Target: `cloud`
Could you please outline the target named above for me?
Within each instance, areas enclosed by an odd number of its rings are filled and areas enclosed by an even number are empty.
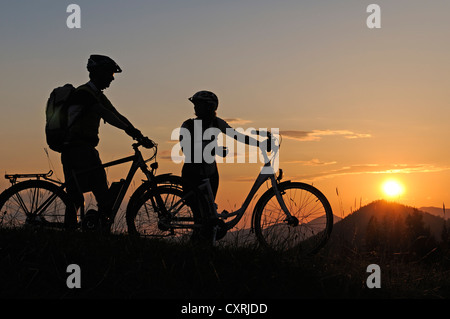
[[[319,141],[322,137],[327,136],[342,136],[347,139],[370,138],[372,134],[361,133],[357,133],[347,130],[315,130],[311,131],[289,130],[280,130],[280,134],[285,138],[301,141]]]
[[[314,174],[299,176],[295,177],[302,179],[313,180],[332,177],[345,175],[368,174],[400,174],[422,173],[439,172],[443,171],[450,170],[450,167],[443,167],[435,166],[431,164],[389,164],[385,165],[375,164],[364,164],[360,165],[355,165],[344,167],[334,170],[326,171]]]
[[[255,180],[255,176],[239,176],[241,177],[236,177],[232,179],[230,179],[230,181],[235,182],[254,182]]]
[[[167,160],[176,161],[180,162],[184,160],[184,155],[180,153],[181,154],[172,154],[172,151],[170,150],[161,150],[163,151],[158,151],[158,159]]]
[[[325,162],[321,161],[318,159],[310,159],[312,160],[304,161],[288,161],[284,162],[287,163],[291,164],[291,163],[304,165],[307,166],[321,166],[334,164],[338,163],[334,161],[330,162]]]
[[[354,165],[332,170],[306,175],[292,175],[287,177],[288,179],[304,181],[314,181],[339,176],[365,174],[400,174],[423,173],[438,172],[450,170],[450,167],[441,167],[430,164],[389,164],[385,165],[375,164],[362,164],[360,165]],[[254,182],[255,178],[254,176],[240,176],[229,179],[230,181],[237,182]],[[305,165],[326,165],[329,163],[324,163],[314,159],[310,161],[304,161]],[[319,164],[313,164],[317,162]]]
[[[246,120],[239,118],[228,118],[224,119],[227,123],[232,124],[245,124],[252,123],[252,121],[250,120]]]

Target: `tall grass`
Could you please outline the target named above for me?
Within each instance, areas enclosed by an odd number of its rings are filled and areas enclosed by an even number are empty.
[[[347,242],[335,242],[327,244],[317,255],[308,258],[266,251],[252,244],[241,246],[230,242],[213,247],[209,245],[179,244],[162,241],[130,237],[124,234],[104,235],[92,233],[68,232],[24,229],[16,230],[0,229],[0,298],[119,298],[184,299],[245,299],[351,298],[450,298],[450,262],[444,253],[439,251],[423,260],[410,261],[403,257],[376,251],[365,251]],[[381,267],[381,289],[370,289],[366,287],[367,266],[374,263]],[[65,281],[69,275],[66,270],[71,263],[81,266],[81,289],[68,289]]]
[[[213,248],[207,245],[175,244],[162,241],[134,238],[124,235],[104,235],[73,232],[22,230],[4,230],[0,231],[1,254],[0,267],[0,297],[53,298],[93,297],[134,298],[142,297],[151,298],[236,298],[240,297],[259,298],[307,297],[311,294],[320,295],[319,291],[315,291],[311,272],[295,263],[291,263],[274,253],[262,251],[255,247],[242,248],[231,245]],[[73,262],[81,267],[82,289],[68,289],[66,285],[66,267]],[[303,289],[298,287],[309,287],[312,289]]]

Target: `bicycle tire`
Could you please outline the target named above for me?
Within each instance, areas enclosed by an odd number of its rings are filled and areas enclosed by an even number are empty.
[[[255,207],[254,216],[254,221],[255,233],[260,244],[264,247],[277,251],[292,251],[297,254],[306,255],[313,255],[323,247],[328,240],[332,231],[333,221],[333,215],[331,207],[326,197],[316,188],[308,184],[297,182],[288,182],[279,184],[279,189],[285,203],[290,213],[297,219],[297,223],[288,223],[286,215],[280,206],[272,189],[265,193]]]
[[[144,196],[148,192],[155,188],[155,182],[144,181],[134,192],[131,196],[126,208],[126,212],[135,209],[131,206],[138,204],[140,201],[139,199]],[[158,188],[162,186],[174,188],[182,190],[182,186],[181,177],[179,176],[168,174],[159,175],[155,176],[155,181]]]
[[[126,213],[126,217],[129,235],[137,235],[144,237],[163,239],[171,239],[178,242],[183,242],[190,239],[194,226],[194,220],[191,208],[187,205],[183,199],[183,192],[181,189],[168,186],[160,186],[156,188],[149,190],[140,196],[135,198],[134,202],[129,205]],[[156,196],[160,196],[164,202],[166,211],[171,212],[176,212],[173,218],[166,220],[158,216],[158,211],[164,211],[156,203]],[[177,207],[173,206],[177,203],[179,204]]]
[[[19,228],[27,225],[40,226],[54,228],[64,228],[64,219],[66,207],[70,207],[70,201],[66,192],[56,185],[48,181],[36,180],[26,180],[13,185],[0,194],[0,228]]]

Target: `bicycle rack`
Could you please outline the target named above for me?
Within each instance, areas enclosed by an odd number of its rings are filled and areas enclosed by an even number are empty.
[[[26,174],[5,174],[5,179],[9,179],[10,183],[14,185],[17,181],[17,179],[24,178],[34,178],[38,179],[38,180],[42,178],[45,179],[53,175],[53,171],[51,169],[48,173]]]

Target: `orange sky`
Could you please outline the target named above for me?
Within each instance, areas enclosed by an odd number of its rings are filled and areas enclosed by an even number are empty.
[[[250,1],[242,2],[208,1],[132,1],[126,3],[117,1],[78,1],[82,13],[81,29],[68,29],[65,23],[67,16],[65,4],[53,1],[8,4],[0,14],[2,52],[0,63],[3,73],[0,87],[1,141],[0,171],[5,172],[44,172],[50,169],[45,153],[44,112],[46,99],[53,88],[66,83],[81,84],[87,81],[86,62],[91,53],[107,54],[116,60],[123,70],[105,93],[119,110],[145,134],[159,143],[160,173],[169,172],[180,174],[181,166],[168,159],[173,143],[170,139],[172,131],[193,114],[192,104],[186,99],[196,91],[205,89],[214,91],[220,99],[218,115],[235,127],[278,128],[283,137],[279,163],[287,178],[312,183],[328,197],[337,216],[348,214],[352,208],[384,197],[380,187],[386,179],[395,178],[404,185],[405,192],[395,200],[417,207],[438,206],[450,202],[447,184],[450,179],[448,142],[450,106],[449,20],[450,3],[439,1],[380,1],[382,29],[370,30],[366,25],[368,2],[346,0],[333,2],[320,0],[305,4],[299,1]],[[218,200],[219,206],[227,209],[241,204],[260,168],[259,164],[234,164],[219,164],[221,179]],[[103,124],[99,149],[104,162],[131,154],[130,139],[122,132]],[[125,165],[109,171],[110,181],[122,177],[128,169]],[[56,172],[62,177],[58,153],[49,152]],[[8,181],[1,179],[0,191],[8,187]]]

